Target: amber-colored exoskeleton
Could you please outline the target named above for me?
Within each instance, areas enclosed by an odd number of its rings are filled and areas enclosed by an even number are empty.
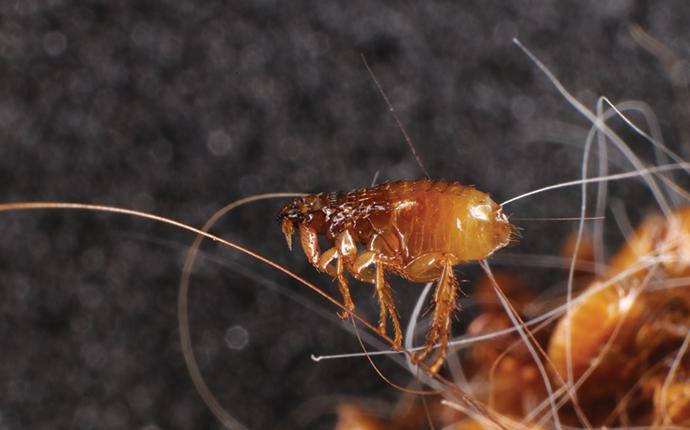
[[[461,262],[484,259],[510,242],[513,228],[499,206],[488,195],[472,187],[445,181],[415,180],[394,182],[344,193],[323,193],[297,198],[284,206],[278,217],[290,248],[294,229],[298,229],[302,247],[310,263],[320,271],[325,272],[337,279],[346,310],[354,310],[345,273],[349,272],[355,279],[374,284],[380,305],[379,331],[385,334],[387,317],[391,320],[394,331],[394,343],[399,347],[403,339],[390,287],[385,278],[385,272],[394,273],[414,283],[437,282],[434,298],[435,306],[425,348],[414,357],[418,361],[424,359],[438,341],[439,353],[429,368],[436,373],[445,359],[453,312],[457,307],[458,280],[452,268]],[[323,235],[335,245],[321,254],[319,247],[318,235]],[[345,319],[348,315],[345,311],[339,315]],[[362,251],[358,250],[358,243],[364,247]]]

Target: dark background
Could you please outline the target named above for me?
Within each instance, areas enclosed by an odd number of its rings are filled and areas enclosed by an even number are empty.
[[[22,0],[0,3],[0,201],[75,201],[115,205],[157,213],[198,226],[225,203],[251,194],[280,191],[309,192],[350,189],[369,185],[378,171],[378,182],[422,176],[359,57],[364,53],[398,112],[432,176],[475,185],[500,201],[534,188],[577,177],[587,122],[566,103],[511,39],[518,35],[590,109],[600,94],[617,101],[632,99],[647,101],[658,116],[668,145],[687,156],[679,141],[676,94],[659,62],[630,38],[630,24],[638,23],[684,59],[690,58],[687,3],[631,1],[383,2],[59,1]],[[140,219],[82,212],[48,211],[0,215],[0,428],[219,428],[186,375],[176,330],[176,287],[191,234]],[[309,355],[358,351],[356,340],[335,317],[335,308],[301,285],[247,257],[209,244],[194,279],[190,302],[195,349],[209,385],[227,410],[250,428],[332,427],[334,406],[348,397],[396,402],[400,395],[380,380],[364,359],[311,362]],[[301,252],[288,253],[274,217],[284,200],[251,204],[231,214],[214,231],[269,257],[335,293],[330,281],[305,265]],[[576,227],[570,223],[521,223],[523,239],[504,253],[558,255],[562,236]],[[515,217],[577,216],[580,194],[573,189],[533,197],[508,208]],[[641,186],[625,183],[611,188],[634,222],[654,206]],[[396,294],[404,324],[421,287],[395,282]],[[354,284],[354,297],[364,315],[376,319],[371,288]],[[552,285],[564,273],[522,268],[537,289]],[[410,377],[392,361],[378,361],[396,382],[406,384]],[[463,279],[472,280],[475,268],[460,268]],[[238,336],[248,335],[245,348],[234,350]],[[607,246],[612,250],[620,236],[613,229]],[[650,162],[648,145],[636,146]]]

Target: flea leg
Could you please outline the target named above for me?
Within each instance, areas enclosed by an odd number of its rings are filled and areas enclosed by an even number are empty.
[[[331,263],[338,258],[338,251],[334,248],[329,248],[321,254],[317,264],[317,270],[328,273],[331,277],[337,277],[337,273],[336,268]]]
[[[355,279],[360,281],[374,284],[376,280],[375,270],[374,272],[370,267],[376,263],[376,254],[372,251],[367,251],[358,255],[352,265],[348,269]]]
[[[310,263],[320,271],[327,272],[338,279],[338,286],[343,299],[343,305],[347,310],[339,313],[340,319],[347,319],[349,316],[349,312],[353,311],[355,306],[351,298],[347,282],[344,273],[344,265],[342,255],[337,249],[333,248],[326,251],[322,257],[320,254],[317,232],[312,228],[304,224],[300,224],[299,229],[301,244],[305,254]],[[337,262],[334,274],[330,263],[337,258]],[[344,245],[340,249],[347,249]],[[345,242],[345,240],[340,240],[337,242]],[[352,258],[348,255],[347,258]]]
[[[345,231],[336,238],[334,247],[326,250],[320,257],[317,255],[315,267],[319,270],[327,273],[333,277],[338,279],[338,288],[343,298],[343,306],[347,309],[338,313],[338,316],[342,319],[347,319],[355,308],[345,274],[345,267],[357,258],[357,247],[353,238],[349,231]],[[306,239],[302,239],[302,246],[304,246],[306,241],[305,255],[309,256],[307,249],[314,249],[309,231],[306,233]],[[336,259],[335,268],[330,264]],[[316,232],[313,232],[314,239],[316,239]],[[302,237],[302,230],[300,230],[300,237]],[[318,239],[315,246],[318,247]]]
[[[343,255],[345,255],[345,259],[354,259],[352,252],[356,252],[356,248],[351,240],[353,247],[348,247],[349,243],[346,237],[336,241],[336,247],[327,249],[322,255],[320,254],[317,234],[315,230],[303,224],[299,225],[300,240],[305,254],[311,264],[319,271],[328,273],[332,277],[337,278],[339,290],[343,298],[343,306],[348,310],[337,313],[341,319],[347,319],[355,307],[351,297],[347,281],[344,272],[344,261]],[[330,264],[336,259],[335,267]]]
[[[396,349],[400,347],[402,343],[402,333],[394,303],[390,286],[385,280],[384,263],[378,258],[376,253],[372,251],[368,251],[359,255],[352,265],[348,269],[356,279],[365,282],[371,283],[375,285],[377,295],[380,307],[379,327],[379,331],[382,335],[386,335],[386,327],[387,317],[390,316],[394,331],[394,345]],[[375,265],[375,272],[370,267],[371,265]]]
[[[441,269],[434,296],[434,308],[431,327],[428,333],[424,349],[414,356],[414,360],[419,363],[431,352],[435,344],[439,343],[439,352],[430,367],[432,373],[437,373],[445,359],[452,322],[453,312],[458,308],[457,301],[458,282],[453,270],[452,259],[438,255],[429,255],[406,268],[410,277],[420,276],[433,270],[434,266]]]
[[[320,251],[317,233],[314,229],[304,224],[299,224],[299,231],[300,241],[305,255],[310,263],[319,270],[321,270],[318,264],[320,256]]]
[[[379,302],[380,304],[380,314],[379,331],[384,335],[386,331],[386,313],[390,317],[394,331],[394,348],[399,349],[402,343],[402,332],[393,300],[391,287],[385,280],[384,264],[377,258],[376,265],[376,280],[375,284]]]
[[[347,280],[345,276],[345,270],[343,258],[338,258],[336,267],[338,283],[338,287],[343,298],[343,304],[346,309],[338,313],[338,316],[342,319],[348,319],[350,315],[350,312],[354,311],[355,307],[351,297]]]
[[[343,297],[343,305],[348,311],[342,311],[338,314],[341,319],[347,319],[349,316],[349,311],[353,311],[355,307],[350,294],[347,280],[344,273],[344,263],[343,259],[336,248],[330,248],[324,252],[318,260],[316,267],[318,270],[327,273],[338,281],[338,287],[342,297]],[[336,261],[335,268],[331,263],[335,260]]]
[[[338,287],[343,298],[343,305],[348,310],[337,313],[341,319],[347,319],[355,308],[355,306],[351,298],[347,279],[345,275],[345,270],[346,266],[354,262],[357,256],[357,249],[353,237],[349,231],[345,231],[336,238],[334,250],[336,250],[333,257],[337,259],[335,274],[338,281]],[[327,271],[329,261],[323,267]]]
[[[452,316],[455,309],[459,310],[459,306],[457,303],[458,281],[455,275],[451,264],[448,264],[444,267],[437,291],[436,298],[436,305],[434,310],[433,329],[438,337],[439,351],[433,363],[430,368],[432,374],[437,373],[444,361],[446,356],[452,323]],[[427,339],[426,351],[433,347],[433,340],[431,343]]]

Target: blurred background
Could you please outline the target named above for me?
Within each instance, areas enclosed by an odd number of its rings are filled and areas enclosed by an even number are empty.
[[[678,120],[688,110],[661,63],[631,37],[630,26],[639,25],[683,59],[690,59],[687,2],[610,1],[418,2],[110,1],[23,0],[0,3],[0,201],[73,201],[113,205],[161,214],[198,227],[227,202],[258,193],[348,190],[379,182],[423,177],[361,60],[363,53],[398,112],[431,176],[477,186],[500,202],[531,189],[579,177],[583,143],[589,126],[512,42],[516,36],[544,62],[584,104],[593,109],[597,96],[647,102],[658,117],[666,144],[686,158]],[[142,219],[82,212],[44,211],[0,214],[0,429],[95,428],[189,429],[221,428],[197,394],[185,370],[177,335],[176,296],[182,262],[193,235]],[[360,351],[357,341],[335,314],[336,309],[302,285],[243,255],[206,243],[192,280],[190,315],[194,345],[205,378],[223,406],[249,428],[333,428],[335,405],[352,398],[392,404],[401,396],[377,377],[363,358],[313,362],[309,355]],[[223,219],[213,232],[263,254],[335,294],[335,284],[309,267],[300,251],[289,253],[274,218],[285,199],[248,204]],[[522,240],[503,252],[508,255],[559,255],[562,240],[576,223],[522,222]],[[579,189],[537,195],[513,205],[506,211],[521,218],[578,216]],[[635,181],[611,185],[611,193],[634,223],[655,207],[647,191]],[[400,313],[405,325],[421,286],[393,280]],[[538,290],[563,278],[563,271],[520,266],[516,267]],[[352,284],[354,298],[361,312],[375,322],[377,310],[370,285]],[[411,377],[393,360],[376,361],[395,382],[406,385]],[[653,162],[649,148],[621,126],[617,127],[646,162]],[[459,267],[465,293],[471,295],[475,266]],[[631,169],[616,152],[610,153],[612,171]],[[610,228],[606,248],[614,250],[622,235]]]

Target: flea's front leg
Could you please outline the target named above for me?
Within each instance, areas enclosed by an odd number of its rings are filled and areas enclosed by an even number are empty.
[[[299,232],[300,240],[304,253],[311,264],[319,271],[325,272],[338,279],[338,286],[343,299],[343,305],[347,310],[339,313],[340,318],[347,319],[350,312],[354,310],[355,306],[351,298],[346,279],[344,275],[344,268],[342,255],[337,248],[331,248],[327,250],[321,256],[318,240],[317,232],[311,227],[303,223],[299,225]],[[336,265],[335,270],[330,264],[336,259]]]
[[[299,225],[299,230],[300,242],[305,255],[310,263],[315,267],[320,270],[318,263],[320,256],[320,250],[317,233],[315,229],[303,223]]]
[[[343,299],[343,306],[348,310],[339,312],[338,315],[341,319],[347,319],[349,316],[349,311],[353,311],[355,307],[351,297],[347,280],[344,273],[344,262],[336,248],[328,248],[319,258],[316,266],[318,270],[325,272],[337,279],[339,290]],[[335,259],[335,268],[332,264]]]
[[[317,270],[322,271],[328,273],[331,277],[336,278],[337,276],[337,263],[335,267],[331,263],[338,260],[338,251],[334,248],[329,248],[321,254],[317,264]]]
[[[347,230],[336,237],[335,246],[325,251],[318,260],[316,265],[317,269],[328,273],[333,277],[337,278],[339,290],[343,298],[343,306],[347,309],[338,313],[340,319],[347,319],[355,308],[355,306],[352,300],[347,279],[345,275],[346,264],[347,266],[356,259],[356,253],[357,249],[351,234]],[[336,262],[335,269],[331,265],[334,259]]]

